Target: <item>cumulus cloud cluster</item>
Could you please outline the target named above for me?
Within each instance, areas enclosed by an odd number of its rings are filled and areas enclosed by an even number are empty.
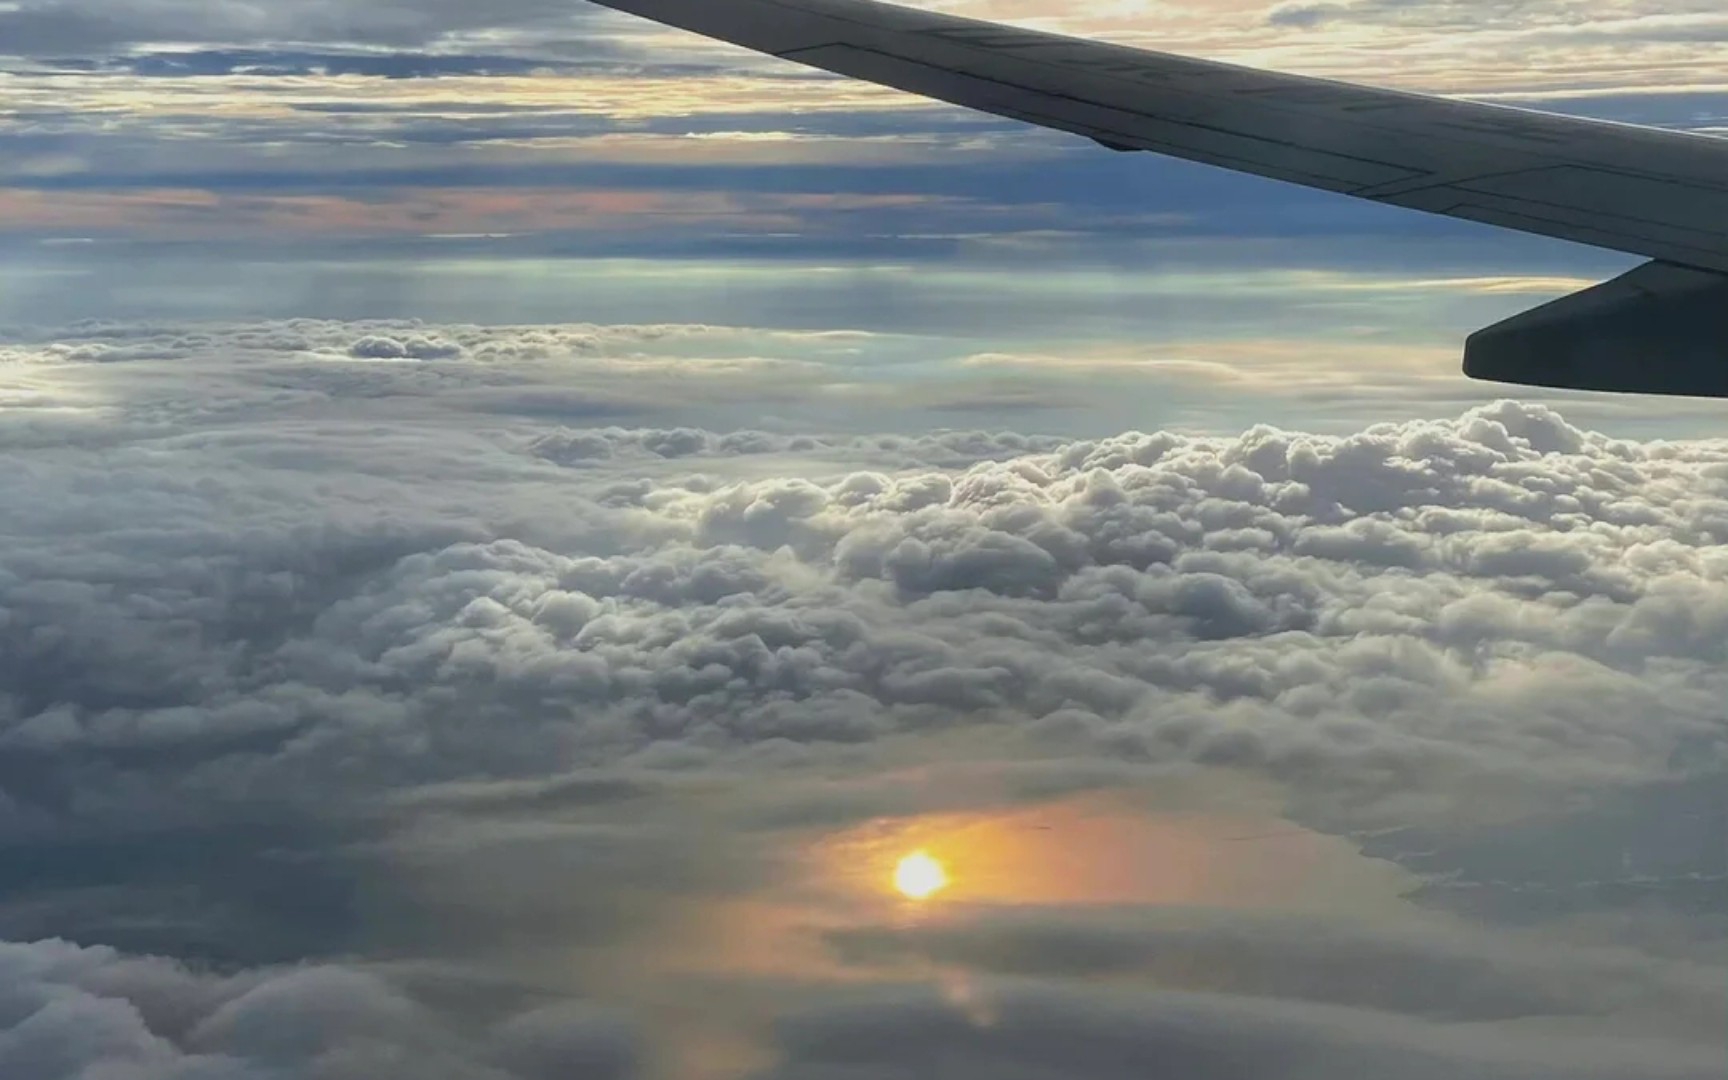
[[[631,1075],[636,1054],[628,1025],[602,1008],[574,1003],[497,1009],[501,1017],[451,1030],[384,976],[352,969],[317,967],[226,976],[198,972],[168,960],[125,958],[108,949],[45,941],[28,945],[0,945],[0,1065],[6,1075],[35,1080],[88,1080],[93,1077],[122,1077],[128,1080],[262,1080],[279,1077],[315,1077],[333,1080],[412,1076],[488,1080],[561,1080],[572,1075],[607,1080]]]
[[[232,466],[215,460],[231,436],[189,436],[152,452],[191,468],[167,487],[136,450],[115,461],[64,450],[4,479],[9,504],[26,508],[5,554],[5,745],[51,758],[49,771],[126,771],[104,754],[170,743],[189,755],[186,784],[322,790],[370,756],[406,777],[444,778],[603,762],[673,744],[714,749],[766,740],[857,741],[931,725],[1022,722],[1115,756],[1242,765],[1342,795],[1415,796],[1463,777],[1539,792],[1594,781],[1659,779],[1678,746],[1720,754],[1728,449],[1713,443],[1631,443],[1580,431],[1546,408],[1503,403],[1452,421],[1386,425],[1338,438],[1259,428],[1231,440],[1157,433],[1078,442],[996,435],[864,438],[615,428],[556,429],[493,441],[452,480],[403,441],[366,469],[408,486],[399,506],[365,509],[383,477],[325,475],[358,431],[272,430]],[[488,356],[472,341],[351,332],[332,344],[301,331],[272,345],[299,355]],[[436,486],[511,481],[564,505],[539,520],[495,489],[477,509],[440,505]],[[775,454],[820,462],[827,476],[772,476]],[[109,359],[155,345],[80,345]],[[266,738],[257,750],[237,754],[222,737]],[[888,471],[846,465],[876,451]],[[714,464],[755,460],[744,479]],[[14,796],[12,816],[40,809]]]
[[[531,933],[600,949],[664,897],[738,891],[746,855],[662,825],[666,792],[721,778],[767,796],[791,767],[863,769],[947,737],[1010,741],[1079,777],[1235,772],[1284,792],[1293,821],[1342,834],[1411,827],[1464,844],[1476,829],[1518,818],[1561,819],[1609,794],[1719,775],[1728,756],[1724,643],[1728,612],[1728,442],[1623,441],[1578,428],[1547,407],[1503,402],[1457,416],[1325,436],[1260,426],[1232,438],[1157,432],[1088,439],[980,433],[885,436],[641,426],[518,413],[475,427],[423,406],[518,366],[636,354],[651,337],[670,351],[766,353],[763,335],[722,329],[506,329],[310,323],[257,327],[237,378],[178,328],[110,327],[16,339],[7,378],[78,377],[64,413],[6,407],[0,430],[33,448],[0,476],[0,933],[22,943],[0,949],[0,1073],[32,1077],[222,1078],[631,1075],[641,1057],[629,1022],[593,1004],[610,975],[492,991],[376,963]],[[1099,925],[1057,910],[1017,923],[857,930],[826,945],[861,970],[961,969],[975,989],[959,996],[883,982],[863,999],[781,997],[767,1076],[893,1075],[963,1059],[969,1076],[1142,1075],[1158,1060],[1246,1080],[1306,1059],[1312,1074],[1706,1077],[1716,968],[1676,968],[1629,949],[1577,963],[1459,935],[1339,937],[1329,980],[1302,980],[1314,929]],[[819,788],[750,820],[843,820],[897,812],[891,797]],[[1577,1049],[1521,1019],[1597,1017],[1627,1025],[1625,1040]],[[1399,995],[1369,991],[1406,965],[1439,974]],[[850,349],[858,339],[791,335],[780,346]],[[1511,1025],[1465,1052],[1458,1025]],[[1134,985],[1078,991],[1064,979],[1129,976]],[[166,388],[143,425],[124,402]],[[177,960],[134,960],[98,947],[117,943]],[[1238,977],[1197,985],[1217,958]],[[570,816],[628,805],[601,825]],[[103,408],[134,421],[101,431]]]

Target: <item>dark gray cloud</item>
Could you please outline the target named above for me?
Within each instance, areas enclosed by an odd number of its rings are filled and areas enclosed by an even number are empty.
[[[1198,995],[1052,991],[1034,986],[982,983],[948,997],[922,989],[809,1012],[785,1023],[779,1044],[789,1060],[764,1075],[781,1080],[812,1080],[839,1075],[866,1078],[929,1074],[965,1080],[975,1077],[1051,1080],[1079,1075],[1101,1078],[1208,1076],[1237,1080],[1283,1077],[1304,1080],[1341,1075],[1439,1080],[1468,1076],[1501,1080],[1544,1080],[1551,1077],[1700,1078],[1719,1074],[1720,1062],[1712,1053],[1580,1035],[1561,1041],[1482,1031],[1463,1038],[1454,1030],[1362,1012],[1254,1003]]]
[[[1728,1004],[1711,966],[1659,966],[1637,951],[1581,947],[1564,953],[1437,921],[1429,926],[1346,924],[1328,918],[1246,917],[1240,913],[1175,909],[1082,911],[1030,910],[984,913],[972,920],[900,928],[874,927],[836,932],[830,942],[847,960],[865,967],[915,955],[952,968],[1007,978],[1063,977],[1146,981],[1198,990],[1382,1011],[1440,1022],[1477,1023],[1551,1017],[1607,1017],[1631,1003],[1667,1012],[1679,1029],[1706,1035]]]
[[[26,0],[0,13],[0,50],[15,56],[92,56],[154,43],[206,43],[235,46],[304,43],[415,47],[435,44],[447,36],[475,30],[535,27],[570,32],[592,22],[599,13],[588,6],[547,0],[510,0],[481,7],[444,0],[390,0],[362,5],[330,0],[261,7],[223,0]]]

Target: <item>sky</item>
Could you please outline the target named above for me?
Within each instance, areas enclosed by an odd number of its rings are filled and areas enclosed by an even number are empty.
[[[1520,390],[1464,380],[1458,354],[1469,331],[1630,268],[1636,260],[1097,146],[767,61],[573,0],[13,0],[0,8],[0,1076],[37,1080],[929,1080],[1720,1079],[1728,1050],[1728,437],[1711,402]],[[1728,131],[1728,17],[1714,0],[1208,0],[1189,4],[974,0],[921,6],[1288,71],[1706,132]],[[946,886],[920,900],[895,889],[896,867],[916,853],[941,866]]]

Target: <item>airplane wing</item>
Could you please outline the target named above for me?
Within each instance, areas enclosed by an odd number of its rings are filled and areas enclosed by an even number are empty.
[[[1467,344],[1465,370],[1474,377],[1555,387],[1728,397],[1728,139],[1577,118],[1288,75],[954,17],[872,0],[597,0],[603,5],[825,70],[1092,139],[1116,151],[1151,151],[1370,200],[1644,256],[1652,260],[1627,275],[1479,332]]]

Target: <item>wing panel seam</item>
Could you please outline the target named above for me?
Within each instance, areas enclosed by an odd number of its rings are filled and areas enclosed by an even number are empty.
[[[952,77],[957,75],[1014,91],[1122,114],[1149,122],[1184,127],[1299,152],[1408,174],[1407,180],[1433,175],[1412,166],[1316,148],[1285,140],[1275,139],[1188,120],[1174,120],[1064,92],[1047,90],[969,71],[947,69],[897,54],[847,43],[831,43],[827,45],[802,47],[773,55],[797,61],[799,54],[831,49],[873,56],[918,67],[935,74]]]

